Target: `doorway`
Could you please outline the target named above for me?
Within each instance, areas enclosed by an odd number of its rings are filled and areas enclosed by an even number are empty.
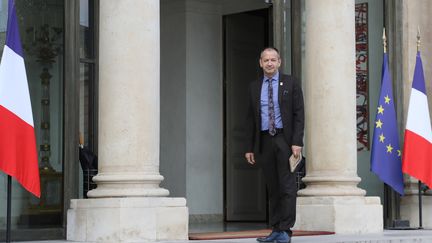
[[[272,28],[270,18],[270,8],[227,15],[223,16],[224,40],[224,165],[225,187],[224,191],[225,221],[266,221],[268,216],[265,183],[259,165],[251,166],[244,160],[244,151],[243,129],[246,115],[247,103],[247,92],[249,83],[259,77],[261,73],[258,61],[260,50],[269,45]]]

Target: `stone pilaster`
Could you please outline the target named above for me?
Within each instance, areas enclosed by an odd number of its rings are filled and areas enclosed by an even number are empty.
[[[360,233],[379,232],[383,230],[383,213],[379,197],[365,197],[365,191],[356,186],[361,180],[357,175],[356,122],[356,89],[355,56],[355,19],[354,0],[331,0],[327,1],[313,0],[307,0],[305,5],[306,23],[305,41],[306,45],[305,76],[306,142],[307,174],[303,180],[308,186],[299,192],[296,228],[307,230],[326,230],[338,233]]]
[[[421,41],[420,50],[422,59],[425,78],[426,91],[428,96],[429,108],[429,112],[432,113],[432,85],[430,81],[432,77],[432,69],[428,68],[431,62],[430,56],[432,55],[432,42],[430,42],[430,36],[432,36],[432,30],[430,27],[430,19],[427,17],[432,10],[432,6],[426,0],[421,1],[402,1],[402,13],[400,13],[402,26],[403,40],[401,50],[403,61],[400,68],[403,74],[401,88],[402,102],[403,112],[402,110],[403,124],[402,129],[405,129],[406,124],[406,120],[414,73],[414,68],[416,63],[417,43],[417,39],[418,29],[420,29]],[[418,180],[406,174],[404,178],[405,186],[405,195],[401,197],[400,208],[401,219],[406,219],[410,221],[410,227],[419,227]],[[430,216],[432,212],[432,190],[426,192],[427,196],[422,196],[422,226],[425,228],[432,228],[432,219]]]
[[[90,199],[72,200],[71,208],[68,212],[68,228],[67,239],[76,241],[123,242],[139,242],[153,240],[176,239],[187,239],[188,225],[188,212],[185,198],[167,198],[169,192],[158,185],[163,179],[159,172],[160,110],[160,52],[159,0],[105,0],[100,2],[99,108],[99,174],[92,179],[97,183],[97,188],[87,193]]]

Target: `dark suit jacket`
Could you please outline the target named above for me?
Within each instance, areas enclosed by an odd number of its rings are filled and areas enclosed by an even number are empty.
[[[291,76],[279,73],[278,95],[278,99],[281,115],[283,127],[283,134],[289,146],[294,145],[303,146],[304,124],[304,104],[302,90],[299,81]],[[260,151],[261,129],[261,114],[260,103],[262,82],[263,78],[261,78],[250,83],[249,90],[249,105],[247,113],[246,128],[246,152],[254,152],[256,153]]]

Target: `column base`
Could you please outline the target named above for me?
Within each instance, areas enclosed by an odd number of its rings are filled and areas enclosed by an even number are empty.
[[[419,206],[418,195],[406,195],[401,198],[400,209],[400,213],[401,219],[409,220],[410,224],[410,227],[419,227]],[[428,196],[422,196],[422,224],[423,228],[432,228],[432,219],[430,216],[432,213],[432,198],[429,194]]]
[[[165,189],[159,187],[160,182],[164,179],[162,175],[156,174],[129,174],[125,175],[121,174],[100,173],[93,178],[93,182],[97,183],[97,187],[94,189],[89,191],[86,195],[90,198],[99,198],[122,197],[166,197],[169,195],[169,191]]]
[[[185,198],[151,197],[136,197],[134,198],[111,198],[89,199],[73,199],[67,214],[67,240],[83,242],[136,242],[166,240],[188,240],[188,211]]]
[[[329,231],[341,234],[351,234],[374,233],[383,232],[383,209],[379,197],[355,197],[346,196],[342,197],[297,197],[297,217],[294,229],[301,230]]]

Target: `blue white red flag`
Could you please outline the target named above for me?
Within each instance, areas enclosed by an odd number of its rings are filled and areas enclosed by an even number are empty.
[[[13,177],[27,190],[36,196],[40,198],[40,181],[34,128],[31,104],[21,42],[18,26],[18,21],[13,0],[8,0],[8,20],[7,25],[6,40],[0,65],[0,170]]]
[[[403,172],[408,174],[420,180],[431,188],[432,188],[432,134],[429,111],[422,62],[420,52],[417,52],[416,62],[408,110],[404,141],[403,158]]]

